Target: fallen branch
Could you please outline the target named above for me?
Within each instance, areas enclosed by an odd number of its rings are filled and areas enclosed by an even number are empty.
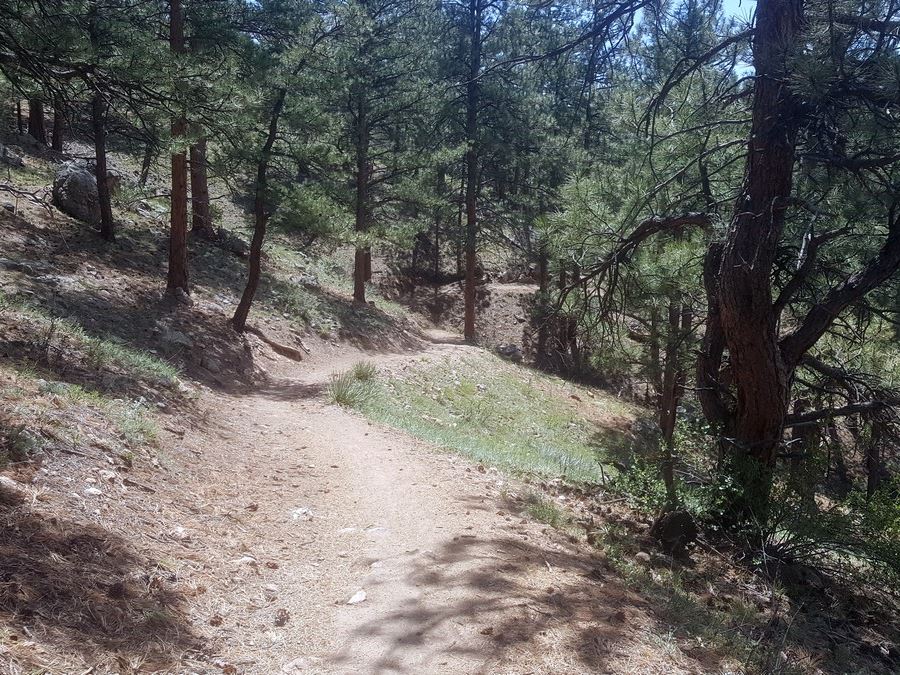
[[[278,354],[295,361],[303,361],[304,357],[303,352],[290,346],[279,343],[269,338],[263,334],[261,330],[255,327],[247,326],[244,330],[256,336],[271,348]]]

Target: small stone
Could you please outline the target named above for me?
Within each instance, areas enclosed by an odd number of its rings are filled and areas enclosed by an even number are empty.
[[[0,487],[9,490],[14,491],[18,491],[22,489],[22,486],[16,481],[6,476],[0,476]]]
[[[367,595],[365,591],[360,589],[347,601],[346,605],[355,605],[359,604],[363,602],[367,599]]]
[[[103,495],[103,491],[101,489],[94,487],[88,487],[83,490],[83,494],[87,496],[99,496]]]
[[[637,553],[634,558],[636,562],[646,565],[649,565],[651,561],[651,557],[649,553],[642,551]]]

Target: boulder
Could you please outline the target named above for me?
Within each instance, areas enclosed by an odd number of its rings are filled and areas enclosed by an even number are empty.
[[[25,166],[25,162],[20,152],[17,152],[13,147],[0,144],[0,163],[14,167],[21,168]]]
[[[514,362],[522,362],[524,357],[521,349],[518,345],[512,344],[502,344],[496,347],[496,350],[499,355]]]
[[[85,166],[70,163],[62,165],[55,177],[52,189],[52,203],[62,211],[76,219],[91,225],[98,225],[101,219],[97,184],[95,176]]]

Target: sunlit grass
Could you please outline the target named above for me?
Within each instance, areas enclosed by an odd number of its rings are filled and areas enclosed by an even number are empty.
[[[356,406],[369,417],[406,431],[425,440],[458,452],[474,460],[515,473],[544,477],[560,477],[574,483],[599,484],[611,471],[602,465],[604,449],[593,445],[597,429],[560,396],[554,396],[537,386],[533,379],[544,376],[511,366],[487,353],[450,366],[428,366],[412,369],[402,377],[377,382],[375,393]]]

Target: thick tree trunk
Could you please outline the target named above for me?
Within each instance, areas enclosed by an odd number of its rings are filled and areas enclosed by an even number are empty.
[[[209,196],[207,164],[207,138],[200,138],[190,149],[190,178],[192,221],[191,230],[193,234],[208,237],[212,234],[212,221]]]
[[[28,128],[28,134],[43,145],[47,145],[47,135],[44,116],[44,105],[42,100],[38,99],[29,99],[29,105]]]
[[[65,123],[65,116],[64,103],[60,97],[54,98],[54,110],[51,143],[51,148],[57,152],[62,152],[64,140],[63,135]]]
[[[100,233],[102,238],[107,241],[115,241],[115,230],[111,207],[111,199],[108,174],[106,146],[106,106],[101,92],[96,92],[92,99],[92,129],[94,138],[96,173],[101,220],[100,225]]]
[[[262,148],[257,166],[254,206],[254,232],[251,244],[248,265],[248,278],[238,306],[232,319],[233,326],[239,333],[244,331],[251,306],[256,293],[261,275],[262,248],[267,230],[268,210],[266,206],[267,172],[273,146],[277,136],[279,120],[283,109],[287,93],[287,89],[278,89],[269,122],[268,132]]]
[[[773,308],[771,276],[791,192],[799,114],[789,82],[789,50],[800,42],[803,23],[803,0],[758,0],[756,12],[756,27],[753,44],[753,61],[756,71],[751,130],[744,182],[725,241],[719,273],[719,305],[721,325],[728,349],[737,393],[733,430],[728,441],[732,447],[732,463],[741,492],[734,507],[735,520],[763,519],[767,511],[771,478],[787,412],[791,374],[782,359],[778,343],[777,314]]]
[[[478,159],[477,135],[478,110],[480,89],[478,79],[481,69],[482,13],[481,0],[470,0],[469,6],[470,16],[470,39],[469,68],[466,97],[466,137],[467,141],[466,162],[466,192],[465,196],[466,216],[464,308],[464,336],[466,341],[471,343],[475,341],[476,265],[477,225]]]
[[[187,159],[185,151],[177,148],[171,156],[170,239],[169,244],[167,291],[174,295],[179,289],[185,294],[189,293],[187,249]],[[184,21],[181,0],[170,0],[170,50],[178,55],[184,52]],[[179,145],[186,133],[188,122],[181,116],[176,116],[171,123],[172,142]]]

